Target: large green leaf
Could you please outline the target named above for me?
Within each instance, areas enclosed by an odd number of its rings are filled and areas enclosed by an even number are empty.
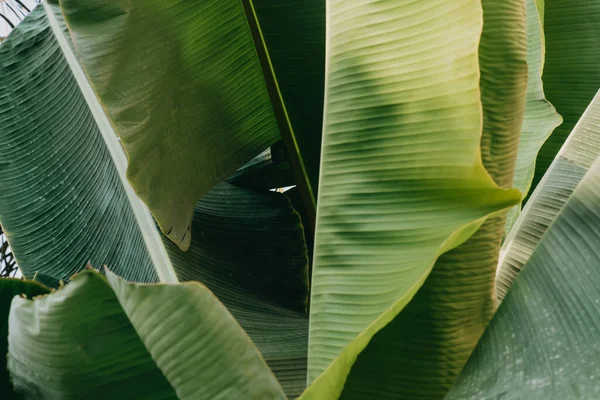
[[[564,120],[563,124],[555,130],[543,146],[537,159],[535,176],[532,188],[536,186],[554,159],[559,150],[592,99],[600,85],[600,54],[597,50],[597,44],[600,40],[600,30],[596,27],[600,26],[600,2],[584,0],[537,0],[538,4],[544,3],[544,15],[543,22],[546,48],[543,78],[546,96],[562,116]]]
[[[598,158],[573,193],[547,231],[501,305],[456,385],[448,396],[447,400],[484,399],[600,399],[600,386],[597,382],[600,356],[600,268],[600,230],[600,162]]]
[[[193,240],[195,246],[187,252],[182,252],[167,244],[177,275],[184,280],[199,280],[210,286],[215,285],[214,292],[224,289],[218,285],[245,289],[255,297],[301,312],[306,310],[308,291],[308,262],[302,227],[298,215],[290,205],[286,197],[279,193],[268,191],[260,191],[242,188],[226,183],[220,183],[197,204],[193,220],[193,227],[197,229],[199,237],[197,241]]]
[[[309,343],[309,381],[314,381],[302,398],[337,399],[355,359],[375,334],[396,317],[424,282],[439,255],[463,243],[480,227],[487,217],[515,204],[521,198],[518,191],[498,188],[484,167],[481,158],[482,115],[479,84],[478,42],[482,27],[482,4],[473,0],[399,3],[393,0],[374,2],[329,0],[325,124],[314,262]],[[370,344],[385,359],[392,360],[402,351],[395,340]],[[398,383],[390,382],[390,386],[371,386],[366,382],[359,395],[382,395]],[[382,363],[370,366],[377,370],[386,364]],[[460,20],[460,24],[447,23]]]
[[[83,271],[62,289],[35,301],[18,298],[13,300],[9,322],[9,341],[8,366],[16,389],[31,398],[57,399],[70,398],[126,399],[137,398],[170,399],[285,399],[279,385],[255,347],[237,323],[208,289],[197,283],[170,285],[150,285],[130,284],[109,273],[108,280],[94,271]]]
[[[162,264],[169,270],[168,260],[153,221],[124,179],[124,165],[118,166],[120,148],[115,135],[112,149],[109,134],[103,135],[73,73],[51,28],[43,8],[38,6],[12,33],[0,47],[0,210],[0,219],[21,270],[26,277],[32,278],[37,270],[64,280],[83,268],[89,260],[95,265],[110,265],[115,272],[131,280],[144,281],[158,281],[157,269]]]
[[[109,152],[105,138],[94,119],[40,7],[32,13],[0,48],[2,54],[14,54],[13,58],[3,57],[2,61],[19,71],[1,83],[0,117],[8,123],[0,125],[0,137],[7,145],[0,148],[3,163],[0,178],[0,216],[23,273],[29,277],[42,273],[66,280],[90,261],[97,266],[105,265],[134,281],[157,282],[156,264],[150,254],[161,248],[180,280],[200,280],[214,290],[256,342],[290,395],[298,394],[305,386],[307,331],[306,303],[308,261],[300,219],[283,195],[266,191],[255,191],[223,183],[208,194],[198,205],[193,225],[199,232],[188,255],[161,238],[153,222],[145,230],[138,227],[131,202],[118,175],[125,172],[124,165],[119,166]],[[146,242],[141,232],[158,237],[158,242]]]
[[[85,2],[62,0],[60,3],[81,62],[108,116],[122,140],[129,158],[128,177],[139,196],[149,205],[163,232],[184,250],[188,248],[191,238],[189,227],[196,202],[214,186],[279,138],[279,132],[243,7],[239,1],[166,2],[160,1],[91,1]]]
[[[13,390],[6,367],[6,357],[8,349],[8,323],[10,307],[15,296],[23,296],[28,298],[49,293],[48,289],[34,282],[11,278],[4,278],[0,280],[0,360],[1,364],[0,369],[0,397],[4,400],[17,400],[21,397]]]
[[[441,399],[447,392],[467,361],[495,310],[494,280],[501,240],[504,232],[504,214],[489,218],[469,240],[439,258],[423,286],[403,311],[388,325],[375,336],[369,345],[359,356],[349,375],[341,397],[347,399],[387,398],[392,399]],[[483,109],[483,131],[481,139],[481,152],[484,166],[499,186],[509,188],[512,181],[524,110],[527,81],[526,44],[524,6],[521,0],[504,1],[484,0],[482,4],[484,20],[479,52],[481,98]]]
[[[81,62],[108,116],[121,138],[129,158],[128,177],[136,191],[151,209],[163,232],[181,248],[187,250],[191,241],[190,224],[195,203],[215,185],[280,138],[280,132],[287,144],[299,185],[305,189],[307,201],[314,210],[314,200],[302,158],[298,155],[298,144],[282,101],[251,2],[235,0],[214,0],[198,2],[145,0],[108,2],[98,0],[85,2],[62,0],[60,3]],[[294,104],[294,119],[305,120],[306,116],[297,112]]]
[[[498,300],[502,300],[516,277],[537,247],[548,228],[562,209],[576,187],[600,154],[600,95],[598,93],[565,143],[528,202],[502,246],[501,257],[499,261],[496,281]]]
[[[306,362],[308,331],[308,317],[306,313],[308,260],[302,229],[298,215],[289,205],[288,200],[280,193],[244,189],[222,182],[197,204],[192,227],[195,233],[189,252],[181,252],[172,242],[166,245],[180,280],[199,280],[214,292],[236,318],[252,339],[275,374],[288,396],[299,396],[306,385]]]
[[[521,190],[524,195],[528,193],[534,174],[536,157],[542,145],[562,120],[552,105],[546,100],[541,79],[543,70],[544,54],[541,25],[535,1],[527,0],[526,4],[527,24],[527,45],[528,85],[525,112],[519,144],[519,148],[513,186]],[[519,206],[510,211],[507,217],[506,231],[508,232],[519,212]]]

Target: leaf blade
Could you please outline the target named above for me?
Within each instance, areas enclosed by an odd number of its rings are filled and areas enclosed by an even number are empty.
[[[155,282],[159,279],[131,205],[131,198],[127,194],[108,148],[75,78],[50,27],[43,7],[37,7],[12,33],[10,38],[0,46],[2,61],[0,90],[3,95],[0,136],[5,145],[0,150],[4,162],[0,179],[0,218],[22,273],[31,279],[37,271],[65,280],[85,267],[89,260],[96,265],[114,265],[115,271],[132,280]]]
[[[535,174],[532,189],[536,187],[570,133],[600,87],[600,73],[596,67],[600,60],[593,43],[598,40],[598,33],[595,27],[600,21],[600,4],[594,2],[578,1],[547,0],[535,2],[539,5],[543,5],[544,15],[542,22],[544,29],[546,52],[543,78],[546,96],[563,118],[563,124],[557,128],[544,144],[537,158]]]
[[[28,298],[49,293],[48,289],[36,283],[12,278],[2,278],[0,281],[0,350],[2,366],[0,370],[0,393],[3,399],[12,400],[17,400],[21,398],[14,390],[8,374],[6,355],[8,351],[8,329],[9,311],[13,298],[20,295]]]
[[[283,194],[267,191],[256,191],[221,182],[197,204],[193,221],[193,228],[196,233],[188,252],[182,252],[172,243],[166,245],[178,275],[182,281],[196,280],[203,283],[217,295],[252,339],[283,387],[287,396],[292,398],[301,394],[306,385],[306,360],[308,336],[308,317],[306,313],[308,290],[308,261],[303,229],[299,217]]]
[[[599,208],[600,164],[597,158],[541,240],[535,251],[515,281],[458,381],[446,399],[488,399],[500,397],[537,399],[556,398],[596,398],[599,392],[595,374],[599,352],[596,344],[600,337],[598,304],[600,297],[598,290],[599,275],[597,265],[600,258],[597,243],[600,214]]]
[[[59,291],[32,302],[22,299],[14,303],[11,312],[9,342],[9,369],[19,388],[27,393],[35,393],[49,398],[66,397],[104,398],[108,395],[116,399],[146,396],[163,399],[214,398],[244,398],[249,395],[272,399],[284,399],[278,384],[251,342],[233,318],[207,289],[198,283],[170,285],[151,285],[129,284],[109,272],[108,279],[93,271],[86,271],[73,278],[71,283]],[[197,351],[181,351],[180,346],[196,348],[201,344],[205,346]],[[31,320],[40,316],[38,329],[32,329]],[[205,354],[208,349],[216,350],[217,360]],[[241,364],[223,362],[232,358],[242,358]],[[170,323],[155,323],[159,318]],[[245,374],[247,368],[255,373],[251,375]],[[173,337],[179,337],[179,342],[172,342]],[[179,331],[181,335],[174,334],[172,330]],[[90,314],[89,309],[97,310]]]
[[[481,31],[481,9],[478,2],[437,2],[433,4],[385,2],[370,3],[332,0],[327,2],[328,14],[325,129],[319,196],[309,344],[309,381],[315,381],[302,398],[333,398],[339,395],[354,360],[375,334],[397,315],[424,281],[438,256],[467,240],[488,216],[518,201],[520,193],[498,188],[482,165],[480,152],[481,118],[477,53],[477,39]],[[451,15],[464,21],[459,33],[446,23]],[[461,126],[452,126],[455,116],[460,115]],[[423,60],[428,60],[430,68],[421,68]],[[453,63],[447,63],[446,54],[452,54]],[[418,154],[436,154],[426,160]],[[443,120],[444,135],[437,131]],[[406,30],[393,27],[405,26]]]
[[[190,240],[189,226],[196,202],[217,183],[279,139],[279,130],[241,2],[228,0],[197,3],[177,2],[169,5],[159,1],[110,4],[99,1],[85,3],[62,1],[61,6],[83,66],[97,94],[122,141],[129,158],[128,177],[137,194],[148,204],[163,232],[184,250],[188,249]],[[215,37],[227,37],[229,46],[222,47]]]
[[[515,279],[534,252],[549,227],[565,205],[575,189],[600,154],[600,135],[597,127],[600,122],[600,96],[598,93],[566,141],[548,170],[540,182],[503,244],[497,270],[496,283],[498,300],[501,302]]]

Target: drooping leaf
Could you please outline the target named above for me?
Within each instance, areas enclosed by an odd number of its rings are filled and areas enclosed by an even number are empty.
[[[303,162],[296,150],[296,140],[271,69],[251,2],[238,0],[182,1],[169,2],[141,0],[112,2],[96,1],[84,2],[64,0],[60,3],[81,62],[108,116],[121,138],[129,157],[128,177],[136,191],[153,212],[163,232],[181,248],[186,251],[191,240],[190,225],[195,203],[215,185],[280,138],[280,132],[288,145],[298,184],[306,189],[307,202],[315,205]]]
[[[308,293],[307,271],[308,265],[307,252],[298,214],[290,206],[283,194],[266,191],[255,191],[224,183],[218,185],[199,202],[195,211],[192,228],[195,233],[189,252],[182,252],[169,242],[167,248],[179,277],[182,281],[195,280],[202,282],[210,288],[228,308],[252,339],[284,388],[287,395],[293,397],[300,395],[306,384],[306,361],[308,334],[308,317],[306,313],[306,304]]]
[[[9,322],[9,339],[8,367],[17,390],[30,397],[55,398],[125,399],[138,398],[169,399],[242,399],[246,398],[285,399],[282,390],[251,341],[232,317],[208,289],[197,283],[170,285],[152,285],[130,284],[112,274],[107,279],[94,271],[83,271],[61,290],[34,301],[18,298],[13,301]]]
[[[153,248],[145,242],[141,232],[159,234],[153,223],[148,230],[139,229],[119,177],[119,171],[72,75],[40,8],[34,11],[2,46],[13,46],[23,52],[18,55],[24,59],[15,65],[23,71],[9,82],[4,80],[6,93],[19,88],[19,96],[4,97],[7,114],[0,114],[14,119],[13,123],[0,125],[0,136],[8,144],[0,150],[1,159],[11,161],[0,176],[0,220],[12,229],[7,233],[24,274],[29,277],[46,275],[67,281],[74,272],[82,270],[90,259],[93,265],[105,265],[134,281],[153,282],[158,280],[151,254],[159,246],[168,249],[168,262],[174,264],[179,280],[201,280],[217,293],[257,342],[290,395],[301,392],[305,384],[307,328],[305,311],[307,294],[307,259],[302,226],[298,216],[282,194],[265,191],[260,192],[225,184],[210,192],[198,206],[198,220],[193,223],[200,233],[188,256],[161,238]],[[245,302],[234,299],[238,293]]]
[[[562,120],[552,105],[546,100],[541,79],[543,70],[544,56],[540,18],[534,0],[527,0],[526,4],[527,22],[527,45],[528,85],[525,112],[519,144],[519,148],[513,186],[522,191],[524,197],[528,192],[534,177],[536,157],[542,145]],[[520,211],[520,207],[516,207],[508,213],[505,232],[508,233]]]
[[[565,143],[528,202],[502,246],[496,280],[497,296],[501,302],[514,280],[535,250],[549,227],[563,208],[576,187],[600,154],[600,95],[598,93]]]
[[[142,231],[134,211],[136,201],[143,206],[132,192],[128,195],[108,145],[97,124],[87,102],[51,28],[43,7],[37,7],[12,33],[0,47],[0,176],[0,219],[23,275],[31,279],[39,271],[60,279],[66,279],[83,268],[90,261],[95,265],[110,265],[115,272],[131,280],[153,282],[159,279],[152,258],[145,245],[145,240],[156,238],[153,247],[162,246],[162,242],[152,223],[149,230]]]
[[[398,3],[394,1],[365,2],[350,0],[329,0],[325,123],[313,275],[309,348],[309,381],[314,381],[302,398],[334,399],[339,396],[355,359],[375,334],[396,317],[424,282],[439,255],[463,243],[478,229],[487,217],[515,204],[520,198],[519,191],[499,189],[481,162],[480,142],[482,130],[479,85],[478,43],[482,27],[481,6],[477,0]],[[373,349],[391,360],[399,349],[393,343],[377,343]],[[390,388],[377,386],[372,393],[383,393]],[[364,396],[371,387],[365,386],[359,394]],[[448,24],[459,19],[461,24]]]
[[[8,323],[10,307],[15,296],[24,296],[28,298],[49,293],[48,289],[34,282],[11,278],[0,278],[0,361],[1,365],[0,370],[0,397],[5,400],[17,400],[21,398],[13,389],[6,367],[7,362],[6,357],[8,349]]]
[[[455,386],[446,398],[447,400],[486,399],[594,399],[600,397],[600,386],[597,382],[600,356],[600,268],[600,163],[597,159],[570,197],[543,237],[502,303]],[[538,188],[545,186],[544,179]]]
[[[597,44],[600,39],[600,30],[596,29],[600,22],[600,2],[583,0],[537,0],[538,5],[543,5],[544,11],[543,21],[546,51],[543,78],[546,96],[565,121],[558,127],[544,144],[537,158],[535,176],[531,189],[535,188],[550,165],[566,139],[600,87],[600,54],[597,50]]]

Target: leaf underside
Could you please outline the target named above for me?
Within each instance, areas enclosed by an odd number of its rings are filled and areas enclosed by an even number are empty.
[[[543,178],[530,198],[526,206],[503,244],[496,278],[497,294],[498,298],[501,302],[516,277],[532,255],[549,227],[554,221],[565,205],[576,187],[593,164],[600,154],[600,97],[598,93],[572,132]]]
[[[64,288],[45,297],[34,301],[18,298],[13,301],[10,317],[8,366],[15,388],[29,398],[90,398],[217,399],[246,398],[285,399],[282,390],[251,341],[224,307],[208,289],[197,283],[170,285],[150,285],[130,284],[110,273],[107,279],[93,271],[83,271]]]
[[[597,383],[600,354],[600,307],[600,272],[598,268],[600,257],[598,242],[600,221],[600,164],[597,160],[574,191],[539,243],[503,301],[454,388],[446,398],[447,400],[482,399],[591,399],[600,397],[600,387]]]

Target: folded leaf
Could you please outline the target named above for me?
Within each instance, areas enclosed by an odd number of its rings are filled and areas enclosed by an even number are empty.
[[[544,59],[544,52],[540,19],[534,0],[527,0],[526,4],[527,24],[527,48],[528,82],[527,94],[524,118],[521,133],[513,186],[521,190],[524,196],[528,193],[534,175],[536,158],[540,148],[556,127],[562,122],[562,118],[557,114],[553,106],[546,100],[541,79],[542,75]],[[516,207],[509,212],[506,223],[506,233],[508,233],[520,211],[520,207]]]
[[[600,335],[600,268],[600,250],[598,243],[600,220],[600,161],[596,160],[548,229],[523,270],[517,278],[493,319],[447,400],[484,399],[594,399],[600,397],[600,387],[597,382]]]
[[[596,28],[600,22],[600,3],[596,1],[578,0],[535,0],[539,7],[543,2],[544,14],[543,21],[546,51],[543,79],[546,96],[564,120],[563,124],[556,129],[543,146],[536,161],[536,170],[532,190],[537,185],[577,122],[600,87],[600,54],[595,46],[600,39],[600,31]]]
[[[393,399],[440,399],[445,395],[464,366],[495,310],[494,278],[501,241],[504,231],[504,214],[489,217],[472,237],[456,248],[440,256],[423,286],[411,301],[393,321],[379,332],[357,359],[347,379],[341,398],[348,399],[386,398]],[[494,180],[500,187],[511,188],[524,111],[527,82],[526,41],[524,6],[521,0],[510,0],[500,3],[493,0],[484,0],[482,4],[484,21],[479,48],[480,85],[483,114],[481,149],[483,164]]]
[[[375,334],[396,317],[424,282],[439,255],[463,243],[477,230],[488,216],[513,205],[521,199],[519,191],[502,189],[496,185],[482,164],[480,147],[482,120],[479,81],[478,43],[482,27],[481,3],[472,0],[399,3],[391,0],[374,2],[329,0],[325,123],[314,262],[309,340],[309,381],[314,381],[302,398],[331,399],[339,396],[355,359]],[[372,350],[391,360],[401,349],[386,340]],[[390,386],[364,386],[359,395],[384,393]],[[453,20],[460,20],[461,24],[448,24]]]
[[[0,59],[7,64],[6,74],[14,66],[19,70],[0,82],[0,122],[0,138],[6,144],[0,148],[1,159],[5,161],[0,179],[0,216],[22,271],[28,277],[49,276],[67,281],[73,273],[81,271],[90,260],[94,265],[104,265],[133,281],[154,282],[158,281],[157,267],[151,254],[162,248],[178,279],[204,281],[226,304],[257,343],[290,395],[299,394],[305,386],[306,373],[307,319],[306,313],[308,260],[302,225],[298,216],[284,196],[278,193],[251,190],[224,183],[219,185],[200,202],[193,225],[200,233],[188,255],[163,239],[152,220],[148,230],[139,226],[119,173],[125,173],[114,161],[98,126],[40,7],[29,16],[0,48],[0,54],[13,55]],[[143,238],[154,234],[159,240],[150,246]]]
[[[17,390],[29,397],[54,398],[98,398],[125,399],[150,397],[157,399],[285,399],[282,390],[251,341],[232,317],[208,289],[197,283],[170,285],[150,285],[130,284],[109,273],[109,281],[94,271],[84,271],[72,279],[71,283],[58,291],[34,301],[18,298],[13,301],[10,317],[8,367]]]
[[[537,247],[549,227],[563,208],[576,187],[593,164],[600,154],[600,95],[598,93],[565,143],[554,161],[530,198],[526,206],[503,244],[497,272],[496,283],[498,300],[502,301],[516,277]]]
[[[48,289],[34,282],[11,278],[2,278],[0,281],[0,361],[2,366],[0,368],[0,397],[5,400],[17,400],[21,398],[13,389],[6,367],[6,356],[8,349],[8,325],[9,313],[12,301],[15,296],[23,296],[28,298],[49,293]]]
[[[129,158],[127,175],[132,185],[156,217],[162,231],[182,249],[188,250],[191,239],[190,224],[196,202],[214,186],[280,138],[280,131],[288,145],[299,184],[306,189],[307,202],[314,203],[303,162],[296,152],[296,140],[278,90],[251,3],[237,0],[213,0],[200,2],[143,0],[110,2],[61,0],[60,4],[82,64],[110,120],[121,138]]]

